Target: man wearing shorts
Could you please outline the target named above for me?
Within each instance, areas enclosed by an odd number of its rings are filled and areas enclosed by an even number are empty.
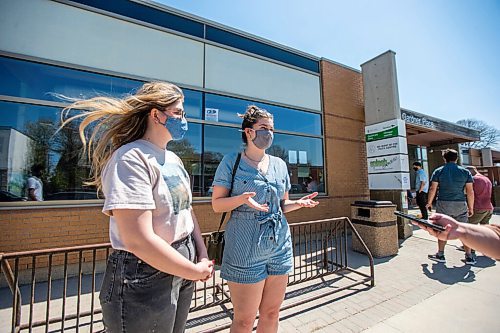
[[[466,169],[457,165],[458,155],[458,151],[451,149],[447,149],[442,152],[445,161],[445,165],[438,168],[433,172],[431,179],[431,186],[429,191],[427,207],[430,208],[437,193],[436,212],[448,215],[460,222],[468,223],[468,218],[473,215],[474,207],[474,200],[473,179],[471,173]],[[447,241],[438,240],[438,252],[427,257],[438,262],[445,263],[444,249]],[[472,254],[470,249],[466,250],[465,259],[465,263],[474,266],[476,262]],[[464,195],[464,188],[466,193]]]
[[[473,185],[474,195],[474,215],[469,218],[469,223],[476,224],[488,224],[492,216],[494,208],[491,201],[492,191],[492,183],[489,178],[479,173],[475,166],[467,166],[467,170],[471,172],[474,181]]]

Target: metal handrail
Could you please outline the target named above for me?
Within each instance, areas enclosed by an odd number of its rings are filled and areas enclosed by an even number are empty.
[[[2,270],[13,296],[12,302],[13,307],[11,332],[19,332],[25,330],[31,331],[34,327],[45,326],[47,331],[49,324],[60,323],[62,332],[66,321],[76,319],[77,328],[81,318],[90,316],[90,325],[92,330],[95,315],[102,312],[100,308],[94,308],[97,253],[101,251],[103,262],[111,250],[111,243],[100,243],[100,244],[66,247],[29,251],[24,251],[0,254],[0,261]],[[308,281],[343,272],[355,273],[362,278],[346,286],[321,294],[325,296],[359,285],[368,283],[372,288],[375,284],[374,275],[374,263],[372,255],[349,218],[336,218],[302,222],[290,225],[295,255],[293,260],[298,261],[298,265],[294,265],[294,270],[289,276],[288,286],[296,285]],[[214,275],[210,281],[196,284],[191,311],[195,311],[221,305],[230,302],[230,295],[225,281]],[[46,312],[45,319],[33,321],[34,295],[37,282],[35,278],[36,274],[43,267],[37,267],[37,259],[48,257],[47,270],[47,287]],[[370,275],[348,267],[347,242],[347,228],[352,230],[353,236],[357,236],[369,259]],[[64,257],[63,272],[63,278],[62,313],[56,317],[50,317],[50,302],[52,291],[54,256]],[[70,263],[69,255],[78,255],[77,262],[73,257],[74,265],[79,267],[75,276],[78,277],[77,306],[77,312],[70,314],[66,313],[66,303],[68,283],[68,267]],[[19,278],[21,272],[19,268],[21,261],[27,268],[26,274],[31,268],[31,298],[29,304],[29,323],[21,323],[22,302]],[[87,257],[92,263],[92,284],[90,309],[81,309],[81,299],[84,255],[91,251],[92,258]],[[288,309],[315,300],[318,296],[311,296],[294,302],[290,302],[283,306],[281,310]],[[219,331],[230,326],[224,325],[208,331]],[[211,233],[204,233],[203,237],[206,242]],[[14,261],[14,269],[11,268],[9,261]]]

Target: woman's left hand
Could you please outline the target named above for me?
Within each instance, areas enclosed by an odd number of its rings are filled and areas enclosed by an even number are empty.
[[[318,192],[314,192],[312,193],[307,195],[295,201],[295,203],[301,207],[310,208],[312,208],[318,205],[320,203],[317,201],[311,200],[314,198],[318,195]]]
[[[205,282],[211,278],[214,274],[215,270],[215,265],[213,265],[212,268],[211,274],[206,277],[207,278],[201,279],[198,281]],[[206,257],[204,258],[202,258],[198,260],[198,262],[209,261],[211,261]],[[212,262],[213,263],[214,263],[213,259]]]

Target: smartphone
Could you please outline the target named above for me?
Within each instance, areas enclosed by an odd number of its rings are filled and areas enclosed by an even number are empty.
[[[401,217],[417,222],[427,227],[429,227],[437,231],[445,231],[445,227],[443,227],[443,226],[431,223],[429,221],[422,219],[416,217],[416,216],[403,213],[399,211],[395,211],[394,214]]]

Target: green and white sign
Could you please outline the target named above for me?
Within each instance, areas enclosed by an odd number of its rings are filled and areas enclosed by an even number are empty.
[[[365,127],[369,188],[372,190],[405,190],[410,188],[409,165],[405,122],[400,119],[395,119],[370,125]]]
[[[371,125],[365,127],[366,142],[370,142],[384,139],[397,137],[399,136],[406,137],[405,122],[400,119],[395,119],[380,123]]]
[[[387,156],[379,157],[368,158],[368,174],[376,173],[399,172],[409,172],[409,166],[408,155],[396,154]]]

